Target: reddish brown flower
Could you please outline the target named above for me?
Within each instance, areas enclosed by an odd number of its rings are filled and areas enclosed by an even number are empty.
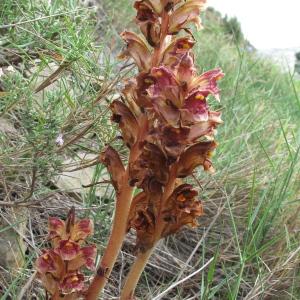
[[[155,222],[155,213],[149,204],[150,202],[149,196],[143,191],[134,197],[131,207],[128,219],[128,230],[132,228],[136,231],[136,248],[143,252],[152,247],[154,242]],[[160,195],[155,194],[157,195],[153,195],[152,201],[158,201]]]
[[[49,217],[48,222],[49,235],[50,239],[54,239],[59,238],[61,239],[66,238],[65,223],[63,220],[53,217]]]
[[[143,39],[134,33],[126,31],[124,31],[121,35],[122,38],[126,41],[127,45],[126,49],[123,51],[119,57],[121,59],[129,57],[133,58],[140,71],[147,70],[145,71],[149,70],[150,66],[150,61],[151,57],[150,54],[151,54],[147,44]]]
[[[108,168],[115,190],[118,191],[121,185],[123,176],[124,176],[125,170],[125,169],[121,160],[118,153],[112,147],[108,146],[107,146],[101,154],[100,157],[101,162]]]
[[[79,244],[70,240],[61,240],[58,245],[58,247],[54,250],[63,260],[68,261],[69,261],[75,258],[79,253],[80,248]]]
[[[62,292],[62,293],[66,294],[70,294],[70,293],[82,291],[84,288],[84,276],[80,273],[70,273],[69,275],[64,278],[63,282],[60,284],[60,288]]]
[[[42,283],[45,289],[53,296],[59,289],[59,282],[63,279],[67,272],[65,263],[59,254],[58,254],[52,249],[44,250],[42,255],[37,259],[36,264],[36,268],[38,272],[38,276]]]
[[[219,89],[216,82],[224,76],[220,69],[215,69],[198,76],[192,51],[195,41],[188,26],[194,23],[199,29],[201,25],[200,14],[207,0],[138,0],[133,4],[137,12],[136,21],[140,28],[142,36],[126,31],[121,34],[127,45],[121,56],[123,58],[132,58],[139,70],[138,74],[126,82],[120,101],[113,101],[111,108],[113,113],[112,120],[118,123],[124,143],[129,149],[126,170],[117,152],[108,146],[101,156],[101,160],[107,167],[117,194],[116,210],[111,237],[98,273],[88,291],[88,295],[94,296],[104,285],[110,273],[124,236],[125,228],[124,220],[127,220],[127,230],[134,230],[136,234],[136,249],[140,252],[145,252],[153,248],[160,239],[178,232],[184,226],[197,226],[197,218],[203,215],[202,203],[197,199],[198,193],[188,184],[183,183],[182,179],[191,175],[199,165],[206,171],[213,171],[211,156],[217,145],[214,141],[217,126],[222,123],[219,112],[210,111],[209,95],[219,99]],[[126,282],[121,299],[132,299],[136,282],[149,253],[139,256]],[[88,248],[86,256],[83,251],[74,256],[69,265],[72,269],[87,264],[94,256],[94,251]],[[132,200],[133,186],[137,187],[138,193]],[[180,30],[184,34],[180,37],[176,36]],[[123,217],[118,218],[122,213],[126,213]]]
[[[162,66],[157,68],[152,68],[151,73],[151,79],[153,84],[148,87],[147,92],[154,109],[159,116],[167,123],[175,127],[179,126],[180,115],[180,111],[178,110],[182,105],[184,98],[184,92],[181,88],[175,76],[171,70],[166,67]]]
[[[181,58],[175,68],[175,75],[177,79],[184,88],[186,85],[186,91],[187,89],[189,84],[192,80],[193,76],[195,76],[196,72],[196,69],[194,65],[194,58],[192,53],[186,52]]]
[[[171,126],[166,126],[163,131],[164,135],[164,138],[162,139],[164,148],[170,157],[175,158],[171,161],[175,162],[181,154],[189,145],[194,143],[194,140],[191,134],[191,132],[192,128],[187,126],[181,126],[177,128],[175,128]]]
[[[88,237],[94,234],[94,225],[92,220],[88,219],[82,219],[75,223],[73,227],[70,232],[71,233],[70,237],[70,241],[71,240],[78,242],[85,240]]]
[[[93,222],[88,219],[84,219],[75,221],[75,210],[73,207],[69,212],[65,222],[57,218],[50,217],[48,221],[50,235],[53,249],[44,250],[42,255],[36,260],[36,269],[44,287],[52,296],[57,295],[64,294],[63,299],[70,300],[74,300],[80,298],[80,293],[84,287],[84,278],[80,271],[81,268],[85,267],[92,270],[94,269],[94,261],[97,253],[95,245],[82,246],[88,236],[90,236],[93,232]]]
[[[199,138],[206,136],[210,136],[213,138],[215,133],[215,129],[218,125],[224,123],[221,119],[221,114],[220,112],[208,111],[208,120],[203,122],[198,122],[190,126],[190,130],[188,140],[196,142]]]
[[[163,207],[162,214],[164,221],[164,228],[161,235],[161,238],[177,232],[183,227],[187,225],[193,227],[197,225],[197,218],[203,215],[203,208],[201,202],[195,198],[199,194],[194,190],[193,190],[191,185],[183,184],[176,188]],[[141,192],[134,198],[128,220],[128,229],[132,228],[136,231],[137,239],[136,246],[139,251],[143,252],[152,247],[155,241],[156,222],[159,212],[159,205],[160,195],[153,195],[151,196],[144,192]]]
[[[211,164],[210,158],[214,149],[216,148],[217,144],[213,141],[209,142],[199,142],[196,144],[191,146],[184,151],[180,157],[178,162],[177,177],[183,178],[192,174],[193,170],[197,167],[201,165],[203,166],[204,170],[213,172],[212,162]]]
[[[151,85],[152,89],[148,89],[152,92],[151,94],[152,96],[156,96],[161,93],[166,91],[164,89],[168,89],[178,85],[178,84],[174,75],[171,70],[164,66],[159,66],[161,67],[155,67],[151,69],[151,74],[153,81],[153,85]]]
[[[91,270],[95,270],[94,262],[96,257],[97,251],[97,249],[95,245],[90,245],[92,246],[86,246],[81,248],[78,252],[77,256],[68,263],[68,270],[70,271],[74,271],[79,269],[84,266],[85,267]]]
[[[147,72],[142,72],[134,79],[130,80],[125,87],[123,91],[124,98],[128,101],[128,105],[130,103],[131,106],[133,111],[134,111],[137,116],[143,111],[147,110],[148,109],[152,109],[152,105],[151,100],[148,96],[147,88],[152,84],[153,84],[153,80],[149,75]]]
[[[163,51],[161,61],[163,65],[173,68],[181,61],[182,57],[188,53],[191,50],[195,43],[195,40],[189,36],[184,36],[186,37],[177,38],[172,41],[167,46],[165,50]]]
[[[176,106],[174,105],[172,101],[166,101],[162,98],[161,97],[157,97],[152,99],[152,101],[153,107],[156,112],[164,122],[165,123],[170,125],[176,128],[177,127],[179,126],[180,118],[180,112]]]
[[[130,172],[131,184],[135,184],[136,186],[144,189],[149,192],[159,192],[162,186],[167,183],[168,177],[168,172],[167,159],[165,155],[157,145],[150,143],[145,143],[142,153],[137,161],[130,165]]]
[[[137,1],[134,3],[134,7],[137,11],[137,14],[136,19],[141,22],[146,21],[156,22],[158,19],[159,10],[161,10],[160,7],[160,1],[148,1],[143,0],[141,1]]]
[[[37,259],[36,263],[36,267],[37,271],[41,274],[51,273],[53,277],[58,278],[60,278],[64,271],[64,264],[62,259],[54,250],[50,249],[48,250],[44,250],[44,253]]]
[[[114,101],[111,105],[111,109],[113,113],[112,120],[117,123],[118,123],[121,130],[122,130],[122,134],[125,144],[129,147],[130,147],[136,142],[138,134],[138,130],[139,126],[136,117],[124,103],[119,101]]]
[[[153,84],[148,89],[149,95],[152,99],[157,98],[161,99],[162,101],[166,102],[167,100],[177,107],[181,106],[182,98],[180,92],[180,87],[172,71],[166,67],[162,66],[153,68],[152,67],[151,74],[153,80]]]
[[[193,79],[190,86],[190,90],[194,90],[194,89],[205,94],[211,94],[216,97],[217,100],[219,100],[219,93],[220,91],[217,85],[217,81],[223,78],[224,74],[220,68],[217,68],[206,72],[199,76],[194,78]]]
[[[170,18],[169,27],[169,33],[172,34],[176,33],[182,29],[186,28],[186,27],[189,23],[193,23],[196,25],[197,29],[201,29],[202,25],[201,24],[201,20],[199,16],[200,13],[203,9],[206,2],[206,0],[189,0],[182,2],[182,5],[181,5],[175,9],[175,11],[171,14]]]
[[[139,0],[134,3],[134,6],[137,10],[139,14],[139,10],[142,10],[146,8],[152,11],[152,13],[157,15],[161,14],[161,13],[163,9],[163,3],[162,3],[164,0],[163,1],[159,0]]]
[[[197,91],[192,94],[185,100],[183,108],[185,109],[181,111],[182,120],[183,119],[185,123],[188,122],[194,123],[197,122],[207,121],[208,119],[209,109],[206,100],[207,94]]]
[[[176,232],[184,225],[196,226],[196,218],[203,214],[201,202],[196,199],[197,193],[190,185],[182,184],[175,189],[175,182],[192,174],[199,165],[206,171],[213,171],[211,155],[216,146],[214,139],[217,126],[222,123],[221,113],[210,110],[210,94],[219,100],[219,89],[217,83],[224,75],[219,68],[197,75],[194,56],[192,51],[195,41],[188,27],[192,24],[201,27],[200,16],[206,0],[141,0],[135,2],[134,6],[137,12],[136,19],[144,38],[126,31],[121,35],[128,45],[124,55],[133,57],[140,72],[133,78],[127,81],[123,94],[122,101],[114,101],[111,106],[114,121],[118,122],[125,144],[138,156],[129,155],[129,184],[138,187],[142,191],[133,199],[128,220],[128,229],[135,229],[137,237],[137,248],[144,251],[151,247],[160,238]],[[120,184],[127,184],[122,181],[124,170],[122,163],[115,151],[108,151],[103,160],[111,175],[116,190],[120,190]],[[183,31],[183,36],[175,36],[179,31]],[[160,231],[165,221],[165,226],[162,232]],[[146,125],[140,121],[146,119]]]
[[[136,1],[134,6],[137,10],[137,14],[136,19],[137,23],[140,27],[141,31],[145,37],[150,46],[154,47],[158,45],[159,44],[160,36],[160,23],[159,16],[155,10],[160,8],[156,5],[155,1]]]
[[[198,195],[197,191],[193,190],[191,185],[187,184],[184,184],[177,187],[166,203],[163,213],[164,219],[166,223],[162,235],[164,237],[174,233],[178,232],[182,227],[187,225],[193,227],[197,226],[197,218],[203,215],[203,208],[201,202],[194,198]]]
[[[138,0],[140,1],[136,1],[134,6],[135,6],[136,9],[137,4],[141,3],[147,7],[155,12],[156,14],[161,16],[164,11],[168,11],[172,9],[175,5],[181,2],[183,0]]]
[[[50,217],[48,221],[49,236],[55,248],[57,247],[60,241],[69,239],[76,242],[85,240],[89,236],[93,234],[93,222],[88,219],[81,220],[74,223],[74,221],[69,221],[74,217],[70,216],[66,222],[54,217]]]

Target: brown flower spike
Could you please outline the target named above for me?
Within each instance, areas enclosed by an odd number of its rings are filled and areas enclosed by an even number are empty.
[[[134,6],[137,11],[136,21],[140,28],[143,36],[139,36],[131,32],[124,31],[121,36],[128,44],[121,57],[131,57],[135,62],[140,72],[136,77],[127,82],[124,92],[125,103],[116,101],[112,104],[113,120],[118,119],[122,120],[120,124],[124,140],[128,146],[133,144],[128,142],[136,140],[140,131],[138,119],[143,115],[147,118],[147,133],[139,144],[140,154],[134,162],[130,162],[129,167],[130,183],[143,190],[134,199],[131,206],[128,224],[128,229],[133,228],[137,234],[137,249],[144,252],[150,248],[162,237],[178,231],[185,225],[197,225],[196,218],[203,214],[201,203],[195,199],[197,194],[190,185],[181,185],[175,189],[174,181],[178,178],[185,178],[192,174],[196,166],[201,166],[207,171],[213,171],[210,157],[217,145],[213,140],[216,127],[221,123],[220,113],[209,110],[208,100],[210,95],[219,100],[219,89],[216,82],[224,76],[219,68],[198,75],[196,69],[192,51],[195,41],[187,26],[193,22],[199,29],[201,25],[199,14],[203,8],[205,1],[201,0],[179,1],[166,1],[136,1]],[[188,201],[183,200],[178,202],[178,197],[182,199],[187,196]],[[118,110],[114,108],[119,106],[123,108]],[[180,197],[175,196],[180,190]],[[180,211],[180,205],[185,209]]]
[[[206,171],[213,172],[211,158],[217,144],[214,140],[217,126],[222,123],[221,113],[210,110],[209,102],[213,99],[220,100],[218,82],[224,75],[220,67],[198,75],[192,50],[196,42],[189,27],[193,23],[197,29],[202,28],[200,15],[207,0],[138,0],[133,4],[137,12],[136,23],[140,27],[141,34],[125,31],[120,35],[127,45],[119,58],[132,58],[139,72],[135,77],[126,80],[121,99],[111,103],[112,120],[118,124],[125,144],[129,149],[128,163],[124,166],[117,152],[109,145],[102,154],[101,159],[110,172],[117,196],[114,221],[109,242],[99,267],[99,271],[88,291],[88,300],[96,299],[105,284],[120,250],[126,232],[132,229],[136,232],[136,241],[137,259],[129,273],[120,300],[132,299],[135,287],[144,267],[156,244],[160,239],[177,232],[185,226],[196,226],[198,217],[203,216],[203,208],[197,192],[190,184],[181,181],[192,175],[196,168],[200,166]],[[132,198],[134,188],[139,192]],[[106,270],[105,275],[100,270]]]
[[[86,245],[85,241],[87,237],[93,234],[93,224],[91,220],[85,219],[75,222],[75,210],[71,208],[66,222],[58,218],[50,217],[48,222],[49,238],[53,248],[43,250],[43,254],[36,260],[36,268],[40,279],[46,291],[51,295],[51,299],[55,300],[62,299],[67,300],[78,299],[84,293],[85,287],[85,280],[81,270],[84,267],[94,271],[94,261],[96,256],[97,250],[95,245]]]

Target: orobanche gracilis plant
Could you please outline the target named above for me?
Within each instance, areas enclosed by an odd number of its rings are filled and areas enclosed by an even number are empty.
[[[101,155],[101,160],[106,166],[110,174],[117,195],[113,225],[108,244],[93,280],[86,293],[86,299],[97,299],[109,277],[127,232],[132,229],[136,232],[136,260],[127,276],[120,300],[133,299],[135,287],[148,260],[159,240],[177,232],[184,226],[196,226],[198,217],[203,215],[203,208],[197,192],[191,184],[185,183],[184,179],[190,177],[197,166],[202,166],[205,171],[213,171],[211,156],[217,145],[214,139],[216,128],[221,122],[221,113],[210,110],[208,103],[210,95],[219,101],[219,89],[216,82],[224,76],[219,68],[197,75],[192,49],[196,43],[188,26],[194,23],[199,30],[201,26],[200,13],[203,9],[206,0],[140,0],[133,4],[137,12],[136,21],[143,35],[125,31],[121,35],[127,46],[120,58],[132,58],[138,68],[138,75],[126,81],[120,100],[113,101],[111,105],[112,120],[119,125],[124,143],[130,149],[126,167],[115,149],[108,145]],[[138,191],[133,198],[133,191]]]
[[[86,238],[93,234],[93,223],[90,219],[75,220],[75,211],[73,207],[69,213],[66,222],[57,218],[51,217],[48,222],[49,238],[52,247],[44,250],[42,254],[36,261],[36,268],[40,279],[48,295],[51,295],[51,299],[56,300],[62,299],[67,300],[79,299],[84,293],[86,289],[84,276],[81,270],[84,268],[95,270],[94,261],[97,253],[95,244],[86,244]]]

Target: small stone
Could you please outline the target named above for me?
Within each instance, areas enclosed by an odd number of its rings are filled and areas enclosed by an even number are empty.
[[[61,133],[57,136],[56,141],[56,143],[60,146],[62,146],[64,144],[63,135]]]
[[[0,117],[0,132],[8,134],[16,134],[18,133],[11,121],[10,121],[7,119]]]
[[[8,66],[6,70],[9,72],[14,73],[16,72],[16,71],[14,67],[10,65],[11,66]]]

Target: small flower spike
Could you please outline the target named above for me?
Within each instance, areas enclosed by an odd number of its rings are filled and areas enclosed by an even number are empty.
[[[68,217],[66,221],[56,218],[50,217],[48,221],[49,238],[53,248],[44,250],[42,254],[36,261],[36,268],[38,276],[47,292],[51,295],[56,297],[55,299],[63,299],[67,300],[78,299],[83,293],[85,289],[85,279],[80,269],[86,268],[91,270],[95,270],[94,263],[97,252],[95,245],[86,245],[86,239],[93,234],[93,221],[86,219],[75,221],[75,211],[73,207],[69,213]]]

